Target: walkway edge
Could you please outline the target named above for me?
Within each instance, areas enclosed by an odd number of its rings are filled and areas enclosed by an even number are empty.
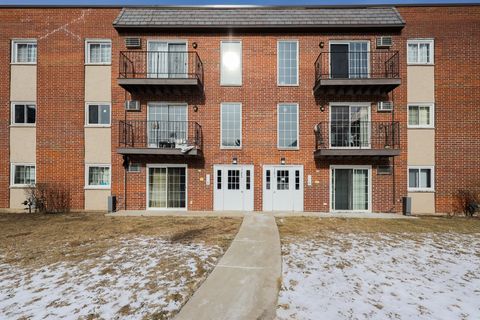
[[[279,288],[279,284],[281,280],[281,253],[279,232],[274,217],[270,215],[261,215],[254,214],[245,216],[239,231],[224,255],[212,272],[181,310],[175,319],[180,320],[227,320],[274,319],[276,311]]]

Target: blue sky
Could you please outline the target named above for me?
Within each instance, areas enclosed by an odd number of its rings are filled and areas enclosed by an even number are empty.
[[[0,0],[0,5],[12,4],[13,5],[77,5],[81,4],[88,5],[219,5],[223,4],[228,5],[236,4],[241,5],[328,5],[351,4],[401,4],[424,3],[468,3],[479,2],[472,0],[398,0],[394,1],[382,0],[298,0],[68,0],[70,1],[62,0]]]

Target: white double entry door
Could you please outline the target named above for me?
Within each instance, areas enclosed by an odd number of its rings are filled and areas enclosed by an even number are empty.
[[[303,173],[303,166],[291,165],[265,165],[263,168],[263,211],[303,211],[304,184]]]
[[[253,211],[254,207],[254,169],[253,165],[214,165],[214,210],[219,211],[230,211]]]

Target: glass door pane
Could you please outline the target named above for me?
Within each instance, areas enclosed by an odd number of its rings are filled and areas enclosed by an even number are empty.
[[[368,174],[368,169],[353,169],[353,188],[352,197],[353,195],[352,204],[353,204],[352,209],[355,210],[368,210],[369,194],[368,185],[369,187]]]
[[[349,77],[349,54],[348,52],[349,48],[348,44],[331,44],[330,49],[331,50],[330,57],[330,69],[331,78],[342,78],[344,79]]]
[[[186,43],[172,43],[168,45],[169,56],[168,60],[169,70],[169,78],[183,78],[187,77],[187,60]]]
[[[335,210],[351,210],[351,196],[352,192],[351,181],[351,169],[334,169],[333,172],[333,204],[332,208]]]
[[[147,47],[147,78],[163,78],[168,77],[168,43],[164,42],[153,41],[149,41]]]
[[[148,206],[151,208],[165,208],[167,203],[166,200],[166,179],[167,175],[166,168],[149,168],[149,182],[148,189],[149,201]]]
[[[168,172],[167,179],[168,183],[167,190],[167,200],[168,208],[186,208],[186,181],[185,168],[168,168]]]
[[[370,126],[368,112],[368,107],[364,106],[351,106],[350,109],[350,141],[349,146],[353,147],[366,148],[370,148]]]
[[[330,139],[331,147],[349,147],[349,119],[350,119],[348,106],[332,106],[331,111],[330,135]]]
[[[369,78],[368,65],[368,42],[351,42],[349,45],[349,78]]]
[[[169,133],[170,140],[176,143],[176,145],[181,144],[185,144],[187,141],[187,107],[184,105],[169,105],[168,108]]]

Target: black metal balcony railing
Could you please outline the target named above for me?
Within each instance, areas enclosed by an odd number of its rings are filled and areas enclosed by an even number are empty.
[[[190,147],[202,150],[202,131],[201,127],[197,122],[189,121],[153,121],[129,120],[119,122],[119,144],[121,148],[152,148],[175,149],[184,149]]]
[[[316,146],[316,150],[327,149],[361,149],[384,150],[389,149],[394,150],[400,148],[400,127],[399,122],[381,122],[359,121],[350,122],[348,121],[332,121],[330,122],[320,122],[315,126]]]
[[[316,82],[323,79],[394,79],[399,78],[399,55],[398,51],[350,51],[346,52],[321,52],[315,62],[315,78]]]
[[[183,52],[179,51],[175,52],[170,51],[166,52],[154,51],[121,51],[119,62],[119,78],[132,79],[196,79],[203,84],[203,64],[197,52]]]

